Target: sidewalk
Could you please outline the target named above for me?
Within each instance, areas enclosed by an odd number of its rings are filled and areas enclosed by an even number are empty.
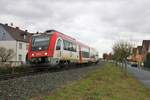
[[[129,64],[128,67],[128,71],[132,73],[133,73],[134,76],[138,79],[145,85],[150,87],[150,71],[142,70],[144,69],[139,69],[136,67],[131,67]]]

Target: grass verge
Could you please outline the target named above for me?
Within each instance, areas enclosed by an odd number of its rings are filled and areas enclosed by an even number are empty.
[[[94,72],[93,72],[88,75],[83,79],[79,81],[73,83],[55,91],[54,91],[47,96],[42,99],[47,100],[150,100],[150,89],[146,87],[129,74],[128,73],[126,77],[124,74],[120,69],[113,64],[105,64],[103,68],[99,69]]]

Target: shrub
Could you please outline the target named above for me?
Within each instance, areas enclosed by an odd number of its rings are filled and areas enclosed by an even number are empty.
[[[31,71],[31,67],[29,66],[25,66],[21,65],[23,66],[11,67],[0,67],[0,75],[7,74],[18,73],[22,73]]]

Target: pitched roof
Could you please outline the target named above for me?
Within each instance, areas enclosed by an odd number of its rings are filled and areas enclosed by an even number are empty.
[[[28,30],[22,31],[24,30],[19,29],[19,27],[13,28],[15,27],[8,26],[8,24],[4,24],[6,25],[0,23],[0,24],[12,37],[14,39],[18,41],[24,42],[28,42],[29,38],[31,34],[28,32],[26,31]],[[26,36],[26,38],[23,37]]]

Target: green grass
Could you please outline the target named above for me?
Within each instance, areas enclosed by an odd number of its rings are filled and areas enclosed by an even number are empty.
[[[119,68],[112,64],[105,64],[103,68],[96,70],[98,71],[93,72],[88,75],[83,79],[79,81],[77,81],[62,88],[56,90],[49,94],[50,95],[43,98],[45,100],[150,100],[150,89],[144,86],[131,75],[127,74],[127,76],[122,72],[121,72],[120,68]]]

